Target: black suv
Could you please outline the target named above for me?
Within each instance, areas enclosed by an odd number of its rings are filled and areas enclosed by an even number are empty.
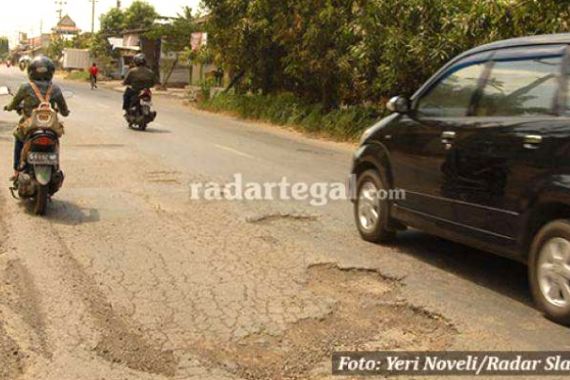
[[[356,222],[361,235],[366,241],[383,242],[392,239],[397,231],[412,227],[452,240],[528,263],[531,288],[537,305],[554,321],[570,325],[570,33],[513,39],[481,46],[459,56],[446,65],[409,99],[396,96],[387,105],[393,113],[365,132],[361,145],[355,154],[353,168]]]

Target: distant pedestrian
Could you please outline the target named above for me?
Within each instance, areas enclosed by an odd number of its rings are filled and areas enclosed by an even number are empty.
[[[99,71],[98,67],[97,67],[96,63],[92,63],[94,64],[89,68],[90,79],[91,87],[92,90],[98,88],[97,85],[97,78]]]

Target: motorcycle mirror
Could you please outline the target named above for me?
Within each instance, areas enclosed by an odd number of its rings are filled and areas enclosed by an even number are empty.
[[[11,95],[12,93],[9,87],[5,86],[0,86],[0,96],[2,96]]]

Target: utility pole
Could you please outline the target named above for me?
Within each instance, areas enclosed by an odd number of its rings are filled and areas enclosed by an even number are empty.
[[[91,33],[94,34],[95,30],[95,20],[96,4],[97,0],[89,0],[92,4],[92,18]]]
[[[116,5],[117,9],[119,9],[121,8],[121,0],[117,0],[117,7]]]
[[[58,15],[58,21],[62,21],[61,20],[63,16],[63,7],[68,4],[66,0],[55,0],[55,3],[57,7],[57,9],[56,11]]]

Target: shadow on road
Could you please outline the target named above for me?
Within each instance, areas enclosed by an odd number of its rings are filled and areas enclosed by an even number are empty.
[[[61,200],[54,200],[49,203],[45,219],[55,224],[72,225],[79,225],[89,223],[97,223],[100,219],[100,215],[98,209],[80,207],[70,202]],[[33,201],[20,201],[20,207],[26,211],[29,215],[33,215]]]
[[[100,215],[98,210],[93,208],[82,208],[70,202],[61,200],[53,200],[48,207],[47,219],[53,223],[58,224],[73,225],[77,225],[89,223],[95,223],[100,221]]]
[[[506,296],[530,307],[534,307],[527,281],[527,268],[523,264],[482,251],[417,231],[409,231],[398,235],[397,248],[404,253],[412,256],[430,265],[454,274],[469,281]]]
[[[170,134],[173,132],[169,130],[159,129],[148,129],[144,131],[144,133],[157,134]]]

